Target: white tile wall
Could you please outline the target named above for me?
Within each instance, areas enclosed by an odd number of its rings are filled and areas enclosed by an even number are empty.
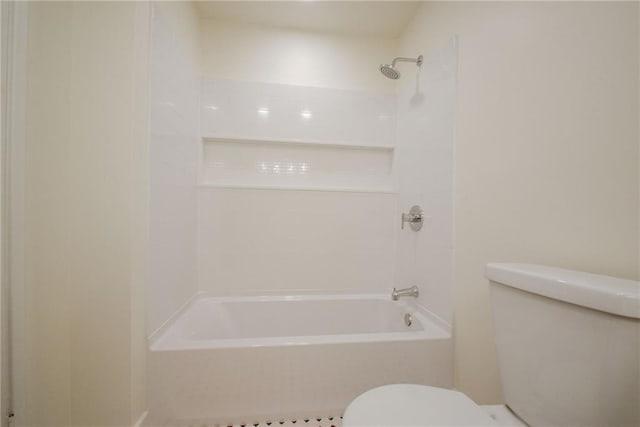
[[[351,401],[364,392],[381,385],[392,383],[416,383],[448,388],[452,386],[451,366],[453,362],[450,339],[412,340],[344,343],[340,344],[262,346],[243,348],[204,349],[189,351],[151,351],[148,363],[157,374],[151,381],[155,394],[150,403],[151,413],[162,421],[153,426],[172,424],[198,426],[206,425],[253,424],[265,420],[303,419],[297,425],[305,425],[303,420],[311,415],[320,418],[341,414]],[[280,426],[274,422],[273,427]]]
[[[150,115],[150,188],[150,278],[147,291],[147,332],[151,333],[170,317],[196,290],[196,234],[197,196],[196,192],[199,140],[199,95],[200,83],[192,59],[185,55],[186,50],[163,17],[160,9],[154,8],[152,27],[151,79],[150,96],[151,110]]]
[[[202,135],[257,139],[267,137],[274,139],[287,139],[335,142],[348,142],[375,145],[393,145],[395,138],[395,125],[396,107],[394,94],[372,92],[229,80],[209,80],[202,83]]]
[[[427,218],[421,231],[413,232],[407,227],[397,232],[397,244],[395,282],[402,287],[417,285],[421,289],[420,303],[451,324],[453,311],[452,302],[453,226],[453,172],[454,120],[456,89],[456,69],[457,53],[456,40],[452,39],[434,56],[427,58],[419,70],[405,72],[402,77],[403,83],[398,94],[398,128],[394,167],[397,181],[399,209],[396,213],[397,218],[415,204],[422,207]]]
[[[212,291],[298,289],[387,289],[417,284],[422,290],[420,302],[450,323],[452,311],[451,287],[452,245],[453,139],[456,55],[455,41],[451,41],[440,53],[424,62],[417,81],[410,71],[405,72],[398,96],[356,91],[225,80],[198,82],[193,68],[189,68],[168,28],[159,17],[155,18],[154,64],[156,72],[152,84],[152,287],[150,291],[149,324],[155,327],[194,292],[193,282],[197,276],[197,289]],[[211,137],[357,144],[393,147],[393,175],[398,194],[213,188],[194,188],[199,153],[198,116],[202,124],[202,135]],[[399,229],[400,213],[416,203],[423,207],[428,220],[420,233]],[[223,177],[227,186],[243,180],[231,175]],[[250,184],[260,187],[270,183],[259,178]],[[210,159],[215,165],[217,153]]]
[[[218,80],[204,82],[202,88],[202,117],[203,135],[219,141],[206,144],[201,178],[203,183],[229,186],[254,186],[254,189],[199,188],[198,273],[199,289],[213,291],[295,289],[391,289],[393,275],[395,210],[396,196],[388,193],[393,190],[392,168],[396,104],[394,95],[370,92],[265,83]],[[332,189],[388,192],[378,193],[323,191],[257,190],[257,188],[284,187],[292,189]],[[354,144],[377,147],[373,149],[328,146],[313,143]],[[291,174],[282,174],[281,166],[294,168]],[[305,144],[278,144],[300,140]],[[244,144],[233,139],[256,140]]]
[[[452,315],[451,283],[452,279],[453,157],[456,45],[453,39],[437,56],[427,59],[420,70],[405,72],[397,96],[362,92],[236,81],[208,81],[203,83],[202,112],[203,135],[210,137],[354,143],[394,147],[392,167],[397,195],[320,192],[201,188],[199,192],[198,271],[199,288],[203,290],[344,289],[374,289],[418,285],[422,291],[420,302],[450,323]],[[422,205],[428,220],[420,233],[400,229],[400,214],[414,204]],[[246,180],[227,171],[204,168],[204,180],[233,186],[233,181],[247,184]],[[255,156],[238,155],[226,160],[222,146],[205,156],[212,164],[240,158],[246,168],[257,167]],[[274,185],[269,174],[250,178],[255,187]],[[285,186],[304,185],[304,180],[289,178]],[[253,147],[258,152],[265,147]]]
[[[396,200],[396,194],[209,188],[200,188],[199,193],[199,223],[198,244],[199,266],[199,289],[209,291],[263,291],[285,289],[331,289],[390,290],[393,285],[394,231],[399,224],[394,215]]]

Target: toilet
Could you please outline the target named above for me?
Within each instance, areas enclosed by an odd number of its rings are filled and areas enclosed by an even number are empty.
[[[492,310],[499,367],[506,405],[521,421],[521,425],[540,426],[640,426],[640,282],[536,265],[495,263],[486,265],[486,277],[490,280]],[[408,426],[501,425],[480,406],[458,391],[414,384],[395,384],[382,386],[368,391],[356,398],[344,412],[343,426]]]

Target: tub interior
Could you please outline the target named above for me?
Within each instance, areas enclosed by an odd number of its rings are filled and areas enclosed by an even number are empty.
[[[327,295],[218,297],[201,295],[185,307],[173,321],[151,341],[151,350],[163,350],[212,346],[252,346],[302,343],[322,340],[323,342],[356,340],[436,338],[450,336],[447,329],[429,317],[425,311],[405,301],[391,301],[387,295],[353,295],[333,296]],[[412,318],[409,325],[405,318],[408,314]]]

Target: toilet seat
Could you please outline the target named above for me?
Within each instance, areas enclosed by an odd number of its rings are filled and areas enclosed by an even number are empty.
[[[358,397],[347,407],[343,419],[343,427],[362,426],[486,426],[499,425],[474,402],[465,395],[456,391],[440,388],[420,385],[406,384],[396,384],[383,386],[367,391]]]

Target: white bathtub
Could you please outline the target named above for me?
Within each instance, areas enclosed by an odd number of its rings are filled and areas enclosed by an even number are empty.
[[[187,423],[245,423],[339,416],[350,401],[366,390],[384,384],[409,382],[448,387],[452,386],[452,360],[450,332],[446,325],[408,300],[392,301],[389,295],[343,295],[258,296],[226,297],[198,296],[161,332],[152,337],[149,356],[151,418],[158,424]],[[412,326],[406,326],[404,319],[406,312],[412,316]]]

